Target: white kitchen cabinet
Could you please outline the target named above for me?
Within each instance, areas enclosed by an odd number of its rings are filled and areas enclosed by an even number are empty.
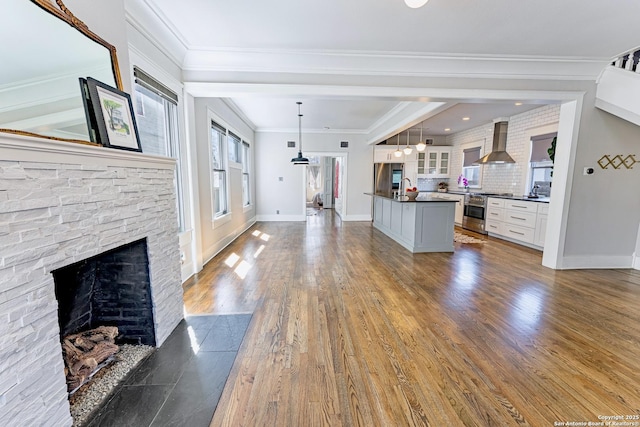
[[[395,152],[398,150],[394,147],[387,147],[383,148],[374,148],[374,163],[405,163],[405,157],[404,153],[398,157],[395,156]]]
[[[544,247],[548,215],[548,205],[543,205],[545,206],[540,206],[537,215],[536,227],[535,229],[534,244],[541,247]]]
[[[546,232],[546,225],[548,209],[548,204],[535,202],[509,199],[493,198],[489,198],[487,204],[485,230],[492,235],[503,238],[507,240],[533,247],[538,248],[544,247],[544,236]]]
[[[417,159],[418,169],[417,174],[421,175],[425,174],[425,165],[426,153],[424,152],[417,152]]]
[[[430,178],[448,178],[450,171],[451,147],[442,147],[436,148],[434,147],[427,149],[425,160],[425,169],[424,173]]]

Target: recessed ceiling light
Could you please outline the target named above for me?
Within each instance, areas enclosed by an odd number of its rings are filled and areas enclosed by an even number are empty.
[[[471,119],[468,117],[463,117],[462,119],[463,121],[467,121]]]
[[[450,128],[445,128],[444,131],[448,131],[447,132],[451,130]]]
[[[517,106],[520,106],[524,104],[521,102],[515,102],[516,107]]]

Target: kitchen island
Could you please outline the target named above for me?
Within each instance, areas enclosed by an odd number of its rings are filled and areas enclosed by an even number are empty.
[[[415,201],[409,201],[405,196],[398,199],[386,194],[370,193],[364,193],[373,197],[373,226],[413,253],[432,252],[453,252],[455,207],[456,201],[433,198],[427,193],[421,193]]]

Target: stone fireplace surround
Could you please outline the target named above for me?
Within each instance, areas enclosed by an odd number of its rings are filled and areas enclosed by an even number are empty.
[[[59,333],[58,316],[52,271],[143,238],[147,240],[156,344],[160,346],[183,317],[183,308],[174,183],[175,160],[127,151],[14,135],[1,135],[0,144],[0,425],[34,425],[67,426],[72,424],[67,395]]]

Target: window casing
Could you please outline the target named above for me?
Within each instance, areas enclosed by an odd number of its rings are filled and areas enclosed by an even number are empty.
[[[462,169],[461,173],[467,180],[469,188],[470,187],[478,188],[481,187],[481,182],[480,165],[472,164],[480,158],[481,150],[480,146],[473,147],[467,148],[463,150]]]
[[[529,175],[529,191],[533,193],[536,186],[535,191],[539,196],[550,196],[550,192],[552,177],[553,164],[547,151],[551,146],[553,139],[557,136],[557,132],[539,135],[531,137],[531,151]]]
[[[238,163],[242,163],[241,144],[241,138],[231,132],[228,132],[228,157],[230,162]]]
[[[251,162],[250,153],[250,145],[246,142],[242,141],[242,184],[243,206],[247,206],[251,204],[250,188],[250,166]]]
[[[211,161],[211,175],[212,197],[212,211],[214,219],[222,216],[228,213],[228,197],[227,174],[227,164],[225,152],[226,152],[227,130],[223,127],[211,120],[211,141],[210,145]]]
[[[169,157],[177,159],[175,172],[176,198],[179,232],[185,231],[185,217],[183,183],[181,171],[181,160],[178,118],[178,95],[138,68],[134,67],[135,112],[138,131],[143,153]]]

